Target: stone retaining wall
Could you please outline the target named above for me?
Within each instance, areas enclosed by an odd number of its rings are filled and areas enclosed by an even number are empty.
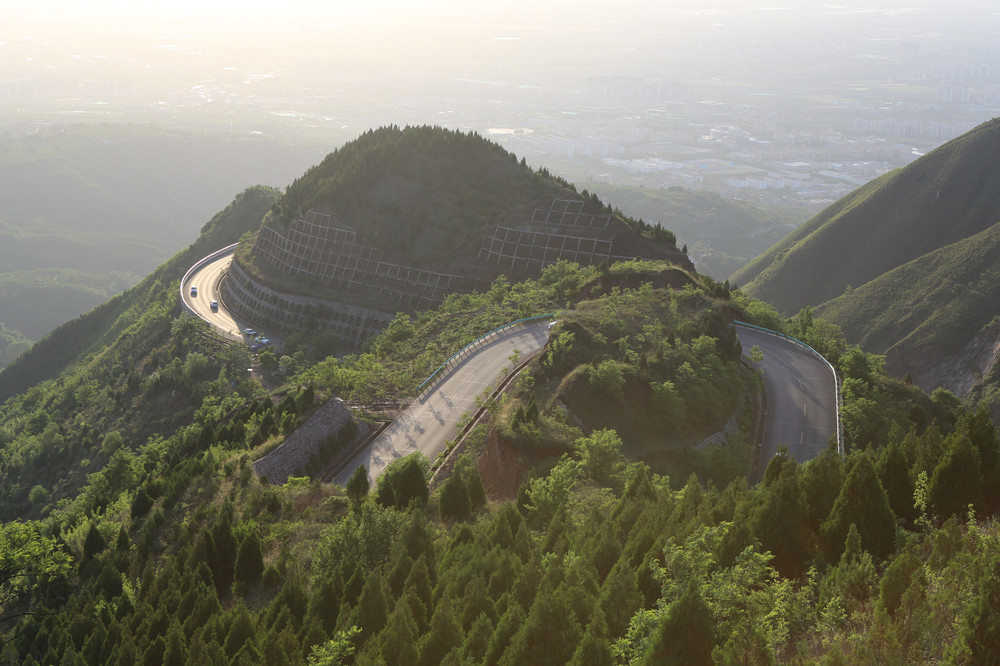
[[[276,484],[284,484],[289,477],[296,474],[309,463],[313,455],[320,453],[323,442],[329,438],[335,436],[352,423],[356,423],[350,410],[338,399],[332,399],[318,409],[307,422],[298,428],[279,446],[253,464],[253,469],[256,474],[267,477],[270,482]],[[367,435],[368,426],[364,424],[358,424],[358,438]]]
[[[262,328],[276,328],[283,331],[321,327],[335,332],[345,343],[357,347],[365,340],[382,330],[393,318],[395,314],[321,299],[283,293],[260,284],[249,276],[235,259],[221,285],[222,300],[227,309],[242,319]]]

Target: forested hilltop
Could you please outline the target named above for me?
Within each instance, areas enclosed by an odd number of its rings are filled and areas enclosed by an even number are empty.
[[[188,263],[253,227],[278,193],[255,187],[207,224],[199,241],[141,284],[49,337],[0,376],[6,387],[26,383],[33,372],[50,378],[19,389],[0,408],[0,485],[3,658],[16,663],[185,664],[453,664],[865,663],[990,660],[996,654],[993,603],[1000,581],[998,506],[1000,443],[986,413],[968,413],[946,390],[928,395],[886,377],[883,359],[846,346],[838,329],[804,311],[791,320],[727,285],[665,262],[629,262],[584,268],[560,262],[524,283],[499,279],[485,292],[450,296],[440,308],[398,318],[360,354],[331,358],[303,337],[253,365],[243,346],[226,344],[179,310],[178,281]],[[431,488],[426,479],[439,462],[409,456],[390,466],[375,488],[322,484],[319,456],[282,486],[255,476],[250,466],[335,395],[360,404],[405,399],[434,367],[473,338],[514,318],[560,310],[548,344],[498,400],[482,396],[488,420],[473,428],[466,452]],[[746,483],[753,448],[748,437],[758,379],[739,362],[741,351],[728,323],[733,317],[784,330],[825,353],[843,377],[846,458],[831,451],[803,465],[779,454],[756,487]],[[700,444],[731,421],[739,426],[723,445]],[[344,441],[330,440],[323,455],[334,455]]]

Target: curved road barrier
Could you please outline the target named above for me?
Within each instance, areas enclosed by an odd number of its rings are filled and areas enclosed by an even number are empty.
[[[834,368],[824,357],[803,342],[775,331],[742,322],[734,322],[744,352],[757,345],[765,356],[758,366],[763,372],[764,390],[767,396],[767,408],[760,464],[765,467],[780,446],[785,445],[794,459],[804,462],[817,456],[825,449],[831,436],[836,438],[838,452],[843,453],[843,442],[839,414],[839,382]]]
[[[483,345],[496,338],[503,332],[517,326],[530,322],[545,319],[554,319],[558,313],[550,313],[516,320],[495,329],[481,336],[461,349],[443,363],[426,379],[416,388],[416,393],[419,397],[423,391],[433,385],[436,379],[440,379],[445,370],[464,358]]]
[[[477,411],[477,398],[493,388],[497,382],[508,374],[511,364],[510,358],[517,349],[521,358],[527,358],[543,348],[548,338],[549,328],[548,323],[541,319],[514,326],[506,326],[490,334],[490,341],[473,348],[467,346],[461,359],[449,360],[447,373],[436,371],[438,379],[432,390],[413,402],[385,431],[336,475],[335,482],[341,485],[346,484],[357,467],[365,464],[371,484],[391,461],[419,450],[433,461],[460,432],[460,426],[466,417]]]

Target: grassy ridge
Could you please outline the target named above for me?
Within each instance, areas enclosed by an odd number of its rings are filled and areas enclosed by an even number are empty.
[[[854,340],[870,351],[884,353],[893,347],[906,352],[927,344],[938,345],[952,352],[958,351],[969,339],[994,317],[1000,306],[1000,222],[982,232],[911,261],[817,308],[817,315],[839,323],[849,339]]]
[[[905,167],[869,183],[828,208],[731,277],[746,288],[747,292],[774,304],[781,312],[792,313],[807,305],[817,305],[841,295],[850,285],[859,286],[898,266],[940,248],[983,231],[996,222],[1000,203],[1000,163],[995,159],[1000,152],[1000,120],[993,119]]]

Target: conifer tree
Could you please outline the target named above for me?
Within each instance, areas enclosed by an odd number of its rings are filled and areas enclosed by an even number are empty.
[[[378,636],[379,651],[386,664],[416,664],[419,657],[417,646],[418,639],[417,626],[410,609],[406,604],[396,604],[390,614],[385,626]]]
[[[256,650],[257,635],[256,628],[246,606],[240,601],[233,613],[233,619],[223,647],[226,656],[231,659],[247,644]]]
[[[967,608],[960,631],[960,635],[968,651],[966,655],[969,664],[994,664],[996,657],[1000,652],[1000,619],[996,610],[1000,604],[1000,556],[994,555],[980,582],[979,592]]]
[[[654,637],[641,662],[642,666],[658,666],[698,664],[712,664],[712,652],[717,643],[711,613],[700,593],[697,583],[692,579],[681,598],[670,605],[665,614]]]
[[[368,495],[370,487],[368,476],[368,471],[364,465],[359,465],[355,470],[348,482],[345,488],[348,496],[351,500],[353,505],[356,510]]]
[[[454,608],[449,598],[443,598],[437,605],[431,619],[429,631],[420,638],[418,648],[420,666],[435,666],[443,661],[444,657],[456,646],[461,646],[463,635],[458,623],[455,618]]]
[[[235,577],[238,582],[252,585],[260,582],[264,567],[262,548],[259,539],[255,533],[251,532],[241,543],[235,564]]]
[[[106,543],[99,530],[96,522],[92,522],[84,543],[83,553],[85,558],[90,558],[106,549]]]
[[[849,525],[855,525],[860,536],[862,547],[878,559],[883,559],[894,547],[896,523],[885,492],[880,483],[869,454],[864,452],[855,454],[851,468],[846,477],[828,518],[822,525],[821,536],[826,544],[827,556],[832,563],[838,560],[849,531]]]
[[[372,575],[366,581],[357,605],[354,624],[361,628],[361,637],[362,643],[375,635],[384,627],[388,616],[386,599],[383,587],[383,581],[381,577]]]

